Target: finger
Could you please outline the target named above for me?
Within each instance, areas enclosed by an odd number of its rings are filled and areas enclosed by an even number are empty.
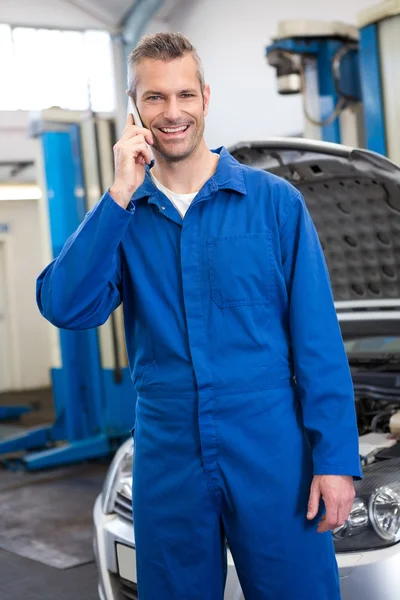
[[[126,128],[130,126],[134,125],[134,121],[133,116],[131,113],[128,113],[126,122],[125,127]]]
[[[351,511],[352,505],[352,501],[351,503],[347,502],[342,505],[339,506],[338,513],[338,518],[337,527],[342,527],[349,517]]]
[[[150,164],[151,160],[151,156],[147,145],[145,144],[147,143],[142,143],[141,146],[140,155],[142,155],[144,159],[147,164]]]
[[[151,162],[151,155],[148,147],[143,136],[138,136],[124,142],[119,142],[117,145],[118,150],[125,153],[127,152],[131,154],[136,158],[139,152],[142,152],[147,163]]]
[[[145,135],[146,142],[151,145],[155,144],[154,143],[154,139],[152,133],[148,130],[144,129],[145,132],[147,132],[143,135]]]
[[[152,145],[154,141],[152,134],[148,129],[134,125],[125,128],[120,141],[125,141],[134,138],[135,136],[142,135],[146,142]]]
[[[133,145],[131,150],[135,160],[141,155],[146,163],[150,165],[151,159],[150,153],[145,143],[143,142],[141,143]]]
[[[309,501],[308,506],[307,519],[310,520],[314,519],[317,515],[319,509],[320,499],[320,495],[321,497],[319,486],[314,480],[311,486]]]
[[[324,516],[321,520],[318,526],[318,532],[323,533],[329,531],[333,529],[337,526],[338,518],[338,505],[334,502],[326,503],[326,512]]]
[[[153,145],[154,141],[151,133],[148,129],[134,125],[129,125],[131,126],[126,126],[120,139],[120,141],[125,141],[133,138],[138,135],[142,135],[148,144]]]
[[[318,524],[318,532],[320,532],[320,531],[323,526],[326,519],[326,515],[324,513],[321,518]]]
[[[142,133],[138,133],[138,134],[131,138],[128,138],[127,142],[130,143],[134,144],[139,143],[145,143],[146,141],[145,137]]]

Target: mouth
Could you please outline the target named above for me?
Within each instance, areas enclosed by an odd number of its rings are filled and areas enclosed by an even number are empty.
[[[168,127],[164,127],[158,128],[161,133],[162,133],[162,137],[167,139],[178,138],[183,138],[188,130],[190,126],[191,125],[180,125],[182,126]]]

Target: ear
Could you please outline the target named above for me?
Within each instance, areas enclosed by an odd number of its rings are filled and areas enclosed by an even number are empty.
[[[203,108],[204,116],[207,116],[209,108],[210,98],[210,88],[209,84],[206,84],[204,88],[203,95]]]

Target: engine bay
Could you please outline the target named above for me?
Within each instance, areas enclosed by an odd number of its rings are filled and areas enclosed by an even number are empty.
[[[391,369],[392,365],[381,359],[380,363],[367,366],[363,364],[355,367],[354,362],[351,368],[354,388],[357,419],[359,435],[360,455],[363,467],[379,460],[387,460],[391,458],[400,458],[400,369]]]

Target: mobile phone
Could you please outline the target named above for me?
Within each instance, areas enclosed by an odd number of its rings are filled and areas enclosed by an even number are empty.
[[[128,114],[132,114],[134,119],[135,125],[139,127],[143,127],[143,124],[139,114],[138,110],[134,101],[132,97],[128,97]],[[150,154],[151,161],[154,157],[150,146],[146,143],[148,150],[149,148]]]
[[[135,124],[139,127],[143,127],[143,124],[140,117],[138,110],[134,101],[132,97],[129,97],[128,102],[128,114],[132,114],[134,119]]]

